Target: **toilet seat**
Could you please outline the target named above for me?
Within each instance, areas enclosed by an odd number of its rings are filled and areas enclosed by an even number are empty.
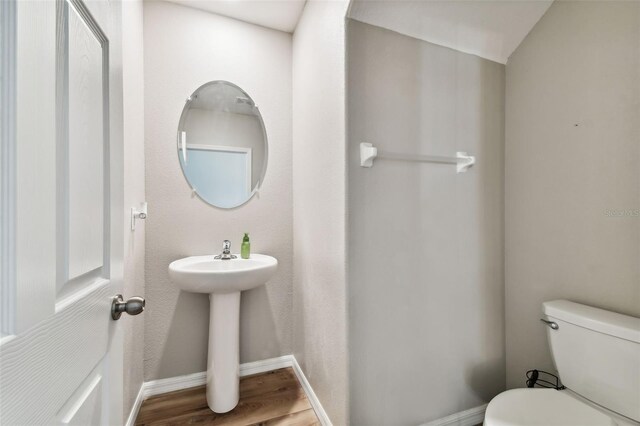
[[[485,416],[484,426],[613,426],[617,424],[611,417],[591,406],[574,398],[565,391],[558,391],[554,389],[514,389],[502,393],[495,397],[488,405]]]

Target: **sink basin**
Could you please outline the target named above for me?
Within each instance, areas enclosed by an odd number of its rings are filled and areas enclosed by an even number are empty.
[[[205,293],[228,293],[252,289],[266,283],[276,271],[278,263],[276,259],[270,256],[258,254],[252,254],[250,259],[241,259],[239,255],[237,259],[225,260],[213,259],[214,256],[194,256],[176,260],[169,265],[169,274],[172,281],[181,289],[188,292]]]
[[[207,365],[207,387],[206,394],[208,406],[216,413],[224,413],[234,409],[239,400],[239,316],[241,291],[252,289],[266,283],[276,272],[278,263],[276,259],[270,256],[252,253],[249,259],[241,259],[239,255],[234,259],[227,260],[215,259],[213,255],[188,257],[174,261],[169,266],[169,275],[172,282],[183,291],[209,294],[210,304],[209,333]]]

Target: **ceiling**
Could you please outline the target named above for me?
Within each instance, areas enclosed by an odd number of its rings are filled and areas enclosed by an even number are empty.
[[[270,28],[291,33],[295,28],[303,10],[306,0],[167,0],[171,2],[214,13]]]
[[[501,63],[506,63],[509,57],[550,6],[554,0],[352,0],[348,17],[356,20],[381,27],[403,34]],[[270,28],[287,32],[293,32],[302,13],[306,0],[166,0],[174,3],[214,13]]]
[[[550,6],[554,0],[410,0],[352,0],[349,17],[365,23],[381,27],[416,38],[478,56],[500,63],[506,63],[509,57]]]

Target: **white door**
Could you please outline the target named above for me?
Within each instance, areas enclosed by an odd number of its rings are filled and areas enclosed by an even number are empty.
[[[123,223],[122,188],[122,97],[120,53],[120,7],[119,2],[67,0],[1,0],[0,4],[1,98],[0,205],[0,424],[85,424],[122,424],[122,332],[110,316],[111,298],[122,290]]]

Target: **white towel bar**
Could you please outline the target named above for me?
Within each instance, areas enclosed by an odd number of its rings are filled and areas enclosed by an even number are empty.
[[[369,168],[373,166],[373,159],[380,158],[394,160],[417,162],[425,162],[445,164],[454,164],[458,173],[466,172],[469,168],[475,164],[475,156],[468,156],[466,152],[457,152],[455,157],[438,156],[430,155],[412,155],[389,152],[379,150],[370,143],[360,143],[361,166]]]

